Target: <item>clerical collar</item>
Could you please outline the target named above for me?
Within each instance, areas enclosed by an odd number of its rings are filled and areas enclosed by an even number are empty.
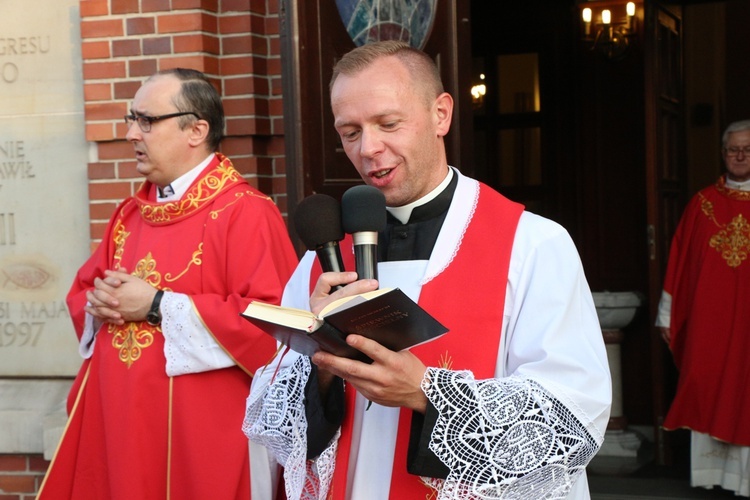
[[[727,175],[725,178],[725,186],[728,188],[743,191],[750,191],[750,180],[740,182],[731,180]]]
[[[205,168],[213,159],[215,155],[212,152],[207,158],[195,167],[173,181],[168,186],[162,187],[158,187],[157,192],[157,201],[162,202],[172,201],[180,199],[185,193],[193,182]]]
[[[426,204],[441,194],[450,183],[454,176],[453,168],[449,167],[448,172],[444,180],[434,189],[429,193],[416,201],[400,207],[386,207],[386,210],[395,218],[405,225],[410,219],[413,210],[416,208]]]

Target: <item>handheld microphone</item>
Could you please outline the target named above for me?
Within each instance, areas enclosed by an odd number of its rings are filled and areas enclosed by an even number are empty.
[[[341,208],[339,202],[333,197],[318,193],[307,197],[298,204],[294,214],[294,221],[296,232],[308,250],[314,250],[321,265],[323,272],[341,272],[345,271],[339,245],[339,241],[345,237],[341,221]],[[334,286],[332,291],[338,290],[342,285]]]
[[[347,190],[342,197],[342,225],[345,232],[352,234],[354,247],[356,271],[359,279],[377,279],[377,248],[378,232],[385,229],[387,217],[385,206],[385,196],[376,188],[366,185],[358,185]]]

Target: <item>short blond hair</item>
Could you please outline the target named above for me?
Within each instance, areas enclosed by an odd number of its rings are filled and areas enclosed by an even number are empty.
[[[445,91],[438,67],[430,56],[424,52],[412,47],[405,42],[391,40],[370,43],[356,48],[347,53],[335,64],[329,86],[329,93],[339,75],[354,75],[366,69],[376,60],[383,57],[393,56],[398,58],[407,69],[415,85],[423,89],[429,102]]]

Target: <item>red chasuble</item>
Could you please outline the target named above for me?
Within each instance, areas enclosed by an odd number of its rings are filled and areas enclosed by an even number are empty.
[[[680,373],[676,395],[664,424],[667,429],[688,428],[734,444],[750,447],[750,426],[746,424],[750,413],[750,365],[747,358],[750,353],[750,247],[750,193],[727,188],[722,177],[715,185],[702,190],[689,202],[672,242],[664,289],[673,296],[671,318],[671,348]]]
[[[119,327],[106,324],[97,331],[93,356],[84,362],[69,396],[69,421],[38,498],[43,499],[250,499],[248,444],[241,428],[252,373],[275,354],[275,341],[250,325],[238,315],[252,299],[277,303],[297,261],[282,218],[272,200],[248,185],[227,159],[219,154],[179,201],[155,203],[155,186],[146,181],[135,196],[119,205],[97,250],[81,269],[68,295],[68,304],[79,339],[84,329],[86,293],[106,269],[124,268],[162,290],[189,294],[194,310],[208,331],[237,365],[229,368],[170,377],[165,372],[164,338],[160,329],[145,322],[131,322]]]
[[[508,272],[514,236],[524,206],[511,201],[481,183],[478,202],[456,254],[448,267],[421,289],[419,304],[449,329],[449,333],[433,341],[416,347],[411,350],[427,366],[459,370],[470,370],[477,379],[494,378],[501,332]],[[411,410],[401,409],[390,491],[390,499],[431,498],[431,489],[417,476],[408,473],[406,466],[411,416]],[[347,384],[345,391],[346,407],[339,445],[334,476],[328,498],[336,500],[345,499],[347,470],[352,443],[352,425],[356,391]],[[350,249],[351,239],[347,237],[342,243],[342,255],[350,259],[353,253]],[[311,288],[321,270],[317,261],[312,270]],[[354,262],[345,262],[346,269],[354,269]]]

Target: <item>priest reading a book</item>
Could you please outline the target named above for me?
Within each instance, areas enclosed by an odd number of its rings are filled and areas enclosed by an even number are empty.
[[[401,42],[387,41],[361,45],[337,61],[329,87],[334,123],[346,154],[365,183],[384,194],[388,222],[377,234],[377,278],[358,276],[357,245],[349,235],[339,243],[345,271],[325,271],[315,251],[306,252],[285,289],[282,306],[311,312],[324,322],[339,312],[319,314],[332,301],[377,290],[394,289],[379,296],[404,295],[439,326],[422,337],[401,326],[394,332],[408,338],[407,347],[344,325],[341,339],[352,352],[335,355],[335,349],[316,342],[304,347],[281,335],[279,355],[255,376],[242,429],[251,441],[254,489],[269,478],[255,469],[264,457],[270,470],[282,465],[285,498],[360,499],[589,498],[585,467],[601,446],[610,411],[611,385],[605,349],[593,301],[574,243],[562,226],[531,213],[447,163],[444,140],[452,121],[453,98],[443,90],[438,68],[428,55]],[[377,296],[351,308],[372,307]]]

